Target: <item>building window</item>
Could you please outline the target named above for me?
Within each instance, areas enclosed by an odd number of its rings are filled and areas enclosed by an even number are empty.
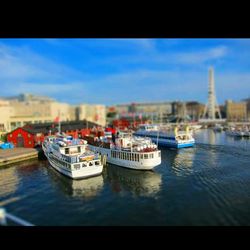
[[[12,138],[12,134],[10,134],[11,139]]]
[[[18,133],[18,137],[22,137],[21,133]]]
[[[29,139],[31,136],[29,133],[28,135]]]
[[[31,141],[29,141],[29,144],[31,144]]]

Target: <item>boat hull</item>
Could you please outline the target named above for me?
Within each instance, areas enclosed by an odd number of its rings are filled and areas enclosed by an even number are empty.
[[[107,158],[107,162],[118,166],[136,170],[151,170],[157,166],[161,164],[161,158],[160,155],[159,157],[160,151],[155,151],[154,154],[154,159],[147,160],[131,161],[123,159],[120,159],[111,157],[111,149],[98,147],[93,145],[89,145],[89,148],[95,152],[99,153],[103,156],[105,155]]]
[[[61,163],[60,165],[60,159],[59,159],[55,156],[53,157],[58,159],[54,160],[53,161],[51,154],[53,153],[48,153],[48,152],[44,146],[43,147],[44,153],[48,160],[51,166],[56,170],[62,174],[70,178],[75,179],[83,179],[88,178],[94,176],[100,175],[101,174],[103,170],[103,166],[102,164],[98,165],[83,167],[82,163],[79,163],[71,164],[71,170],[70,169],[66,169]],[[74,170],[72,168],[76,165],[80,166],[80,169]]]
[[[60,166],[59,166],[49,158],[48,159],[48,160],[51,166],[56,170],[62,174],[70,178],[75,179],[83,179],[99,175],[101,174],[103,170],[103,165],[97,166],[90,167],[93,169],[83,169],[75,171],[70,171],[65,169]]]
[[[185,142],[178,143],[177,141],[173,140],[161,139],[160,137],[158,140],[153,136],[142,134],[135,133],[134,135],[137,136],[145,137],[149,137],[152,141],[160,146],[170,148],[182,148],[193,147],[195,143],[195,141],[193,140],[189,140]]]

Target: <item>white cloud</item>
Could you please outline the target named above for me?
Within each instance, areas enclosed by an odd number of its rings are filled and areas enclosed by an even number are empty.
[[[114,65],[122,69],[128,66],[133,67],[141,68],[164,67],[195,67],[201,69],[207,68],[207,64],[212,64],[212,65],[221,63],[224,58],[228,55],[229,49],[225,46],[218,46],[207,49],[181,52],[177,51],[173,51],[169,50],[168,52],[159,53],[154,46],[153,49],[147,51],[147,53],[138,53],[130,55],[120,55],[107,58],[100,60],[95,63],[98,65]]]
[[[6,83],[2,83],[1,87],[2,89],[0,96],[13,96],[18,95],[21,93],[31,93],[37,95],[47,96],[62,102],[74,103],[78,103],[82,102],[87,99],[91,96],[86,83],[82,82],[67,82],[63,84],[56,82],[39,83],[37,82],[17,82],[14,84]]]
[[[27,47],[11,47],[0,44],[0,81],[27,81],[37,79],[41,81],[62,80],[70,76],[78,77],[82,77],[83,74],[62,64],[53,62],[53,61],[32,51]]]
[[[136,46],[137,46],[142,49],[149,50],[155,50],[155,43],[153,39],[127,39],[126,42],[133,44]]]
[[[207,50],[194,52],[180,53],[182,54],[176,54],[175,58],[177,62],[191,64],[197,64],[206,62],[211,60],[215,60],[223,57],[227,54],[228,50],[227,47],[223,46],[219,46]]]
[[[114,74],[107,74],[92,75],[90,80],[87,81],[86,75],[78,71],[59,63],[50,60],[44,56],[35,53],[27,47],[11,47],[0,44],[0,83],[1,87],[0,96],[5,96],[16,95],[26,91],[35,94],[47,95],[60,101],[72,103],[88,102],[93,103],[116,103],[136,101],[181,100],[198,100],[204,103],[207,101],[208,70],[206,64],[221,59],[228,55],[228,48],[224,46],[219,46],[192,52],[190,51],[184,53],[176,52],[158,53],[155,49],[155,41],[151,39],[122,39],[121,42],[126,46],[133,46],[151,52],[135,56],[119,57],[109,59],[109,67],[118,62],[124,63],[124,58],[126,63],[132,66],[138,62],[138,68],[131,66],[132,70],[125,67],[121,67],[122,72]],[[215,75],[217,98],[219,102],[224,102],[225,99],[230,98],[235,99],[237,96],[248,97],[250,85],[250,74],[232,73],[224,73]],[[153,65],[159,64],[162,69],[148,70],[146,66],[142,64],[148,62],[151,69]],[[179,65],[185,66],[190,65],[195,67],[182,69]],[[117,45],[122,46],[116,39],[113,39]],[[169,64],[173,70],[167,69]]]
[[[42,41],[44,41],[44,42],[49,44],[52,45],[60,45],[60,44],[62,41],[62,39],[54,38],[43,38]]]
[[[188,71],[174,70],[169,71],[157,70],[140,70],[129,73],[113,74],[100,79],[97,79],[92,82],[94,86],[105,86],[100,94],[96,93],[97,97],[104,103],[116,103],[140,101],[179,100],[197,100],[203,103],[207,103],[208,91],[208,69],[198,71],[192,70]],[[233,73],[226,72],[222,73],[218,72],[215,75],[215,86],[217,98],[220,104],[229,98],[237,101],[250,95],[250,74],[237,72]]]
[[[156,48],[156,43],[155,39],[135,38],[137,39],[125,38],[107,38],[105,39],[76,39],[66,40],[51,42],[52,43],[60,42],[61,45],[64,45],[72,48],[81,50],[83,49],[94,50],[92,49],[101,50],[107,50],[114,51],[118,50],[120,54],[121,53],[136,53],[154,51]]]

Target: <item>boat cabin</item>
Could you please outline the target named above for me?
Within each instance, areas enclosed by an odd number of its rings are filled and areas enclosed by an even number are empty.
[[[148,131],[158,131],[158,125],[150,124],[143,124],[145,125],[140,125],[139,128],[139,130]]]

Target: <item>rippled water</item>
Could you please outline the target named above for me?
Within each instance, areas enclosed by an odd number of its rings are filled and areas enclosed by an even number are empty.
[[[36,225],[181,225],[250,225],[250,139],[235,139],[222,133],[215,133],[211,130],[200,130],[195,135],[197,143],[194,148],[176,150],[162,149],[162,164],[153,171],[135,171],[111,165],[107,166],[102,175],[84,180],[72,180],[63,176],[50,167],[47,161],[31,161],[14,166],[0,169],[0,205],[4,206],[11,213],[21,217]]]

